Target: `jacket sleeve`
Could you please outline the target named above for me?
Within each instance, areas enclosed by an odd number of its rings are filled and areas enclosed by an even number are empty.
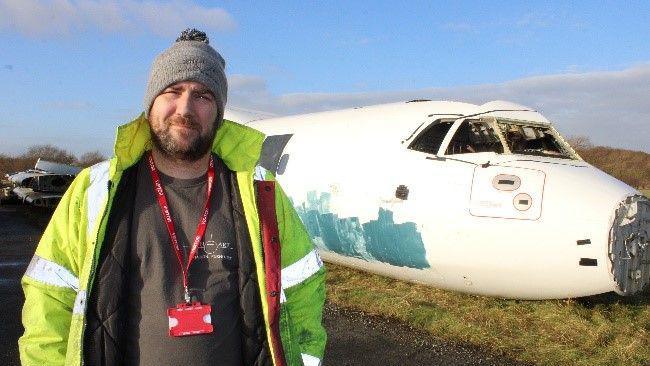
[[[283,306],[287,308],[291,321],[292,333],[299,346],[302,360],[305,366],[315,366],[320,365],[323,358],[327,335],[322,323],[322,315],[325,298],[325,269],[319,255],[315,249],[308,233],[292,204],[278,184],[276,184],[276,208],[279,218],[279,225],[282,247],[282,269],[281,278],[284,295],[286,300]]]
[[[79,287],[78,245],[81,221],[82,182],[88,176],[81,172],[75,179],[62,198],[42,236],[34,255],[21,282],[26,297],[22,313],[22,320],[25,332],[18,342],[21,362],[24,365],[62,365],[65,361],[68,335],[76,294]]]

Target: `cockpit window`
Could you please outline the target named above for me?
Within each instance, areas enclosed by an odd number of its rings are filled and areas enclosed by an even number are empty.
[[[423,131],[408,148],[411,149],[431,154],[437,154],[441,144],[454,121],[441,121],[434,122]]]
[[[480,120],[467,120],[462,122],[456,131],[448,146],[445,155],[472,153],[487,152],[504,153],[504,148],[497,134],[488,122]]]
[[[526,123],[497,120],[497,124],[512,154],[518,154],[542,156],[569,159],[573,159],[572,153],[554,134],[550,127],[535,125],[527,125]]]

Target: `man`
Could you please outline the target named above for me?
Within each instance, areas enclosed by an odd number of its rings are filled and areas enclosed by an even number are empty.
[[[260,132],[223,119],[227,90],[224,60],[209,44],[205,33],[186,29],[171,47],[158,56],[153,64],[144,99],[145,114],[118,129],[113,159],[81,171],[66,193],[46,229],[22,282],[26,298],[23,314],[24,334],[19,341],[22,364],[29,365],[100,365],[132,364],[155,365],[319,365],[323,355],[326,336],[320,320],[324,301],[324,268],[291,204],[271,175],[256,165],[264,136]]]

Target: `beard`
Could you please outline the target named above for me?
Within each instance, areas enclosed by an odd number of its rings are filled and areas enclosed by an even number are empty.
[[[173,159],[191,162],[197,161],[204,156],[210,151],[217,127],[216,121],[209,132],[201,134],[201,126],[190,118],[178,116],[172,116],[164,120],[161,128],[155,129],[151,125],[152,139],[153,143],[161,153]],[[184,141],[172,134],[170,130],[172,125],[176,125],[183,126],[198,132],[198,136],[187,136]]]

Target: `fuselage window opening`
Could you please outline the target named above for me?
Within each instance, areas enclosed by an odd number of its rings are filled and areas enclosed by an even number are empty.
[[[437,154],[441,144],[454,122],[453,120],[442,120],[431,123],[409,146],[409,149],[431,154]]]
[[[509,149],[514,154],[533,155],[569,159],[573,159],[572,155],[560,140],[555,136],[550,127],[535,125],[528,125],[521,123],[499,120],[498,119],[497,123],[505,139]]]
[[[467,120],[462,122],[456,131],[449,144],[446,151],[445,155],[486,152],[503,153],[504,149],[500,139],[492,127],[488,122],[480,120]]]

